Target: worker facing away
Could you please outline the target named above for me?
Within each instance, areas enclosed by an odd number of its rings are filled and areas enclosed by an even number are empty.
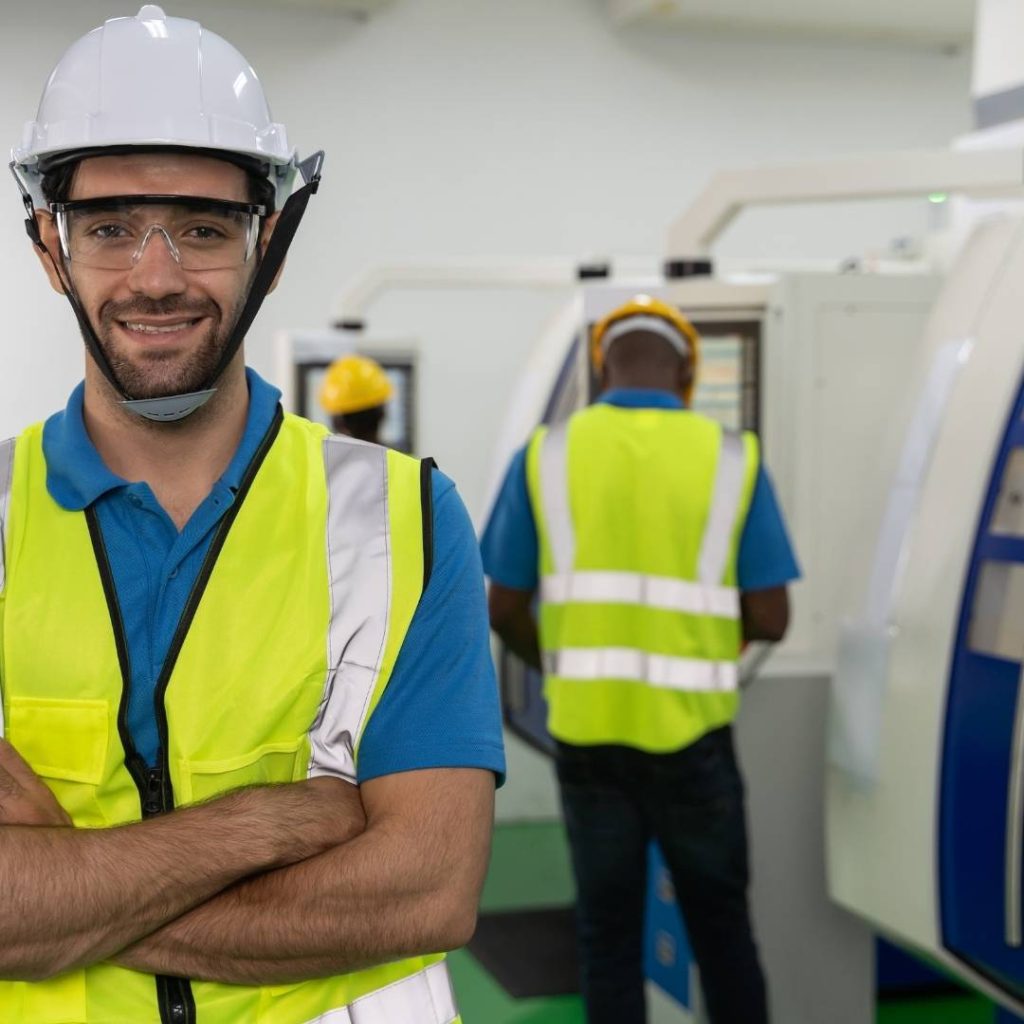
[[[115,18],[71,45],[48,80],[39,109],[12,155],[37,255],[54,289],[69,299],[86,345],[85,375],[63,411],[0,446],[0,688],[0,871],[6,891],[0,922],[0,1018],[6,1024],[295,1024],[330,1020],[398,1024],[451,1024],[460,1020],[443,955],[471,935],[488,852],[495,782],[504,760],[479,556],[471,524],[450,480],[407,456],[355,442],[281,410],[278,391],[244,365],[243,338],[266,293],[276,285],[288,245],[319,180],[321,155],[299,163],[245,58],[220,36],[148,4],[135,17]]]
[[[689,409],[699,364],[699,335],[674,306],[639,295],[595,325],[590,353],[603,390],[596,404],[549,428],[540,428],[512,461],[482,541],[492,626],[512,652],[543,672],[550,731],[557,743],[556,767],[576,882],[582,990],[589,1024],[641,1024],[646,1018],[642,956],[648,843],[657,839],[671,873],[701,975],[706,1007],[712,1024],[764,1024],[768,1019],[766,991],[748,910],[748,856],[742,782],[734,753],[731,723],[738,709],[738,660],[744,640],[781,640],[788,624],[787,583],[800,574],[753,434],[733,434]]]
[[[359,355],[348,355],[338,359],[327,368],[320,392],[320,405],[331,418],[334,432],[372,443],[380,443],[380,432],[387,410],[387,403],[394,397],[394,388],[384,369],[375,360]]]

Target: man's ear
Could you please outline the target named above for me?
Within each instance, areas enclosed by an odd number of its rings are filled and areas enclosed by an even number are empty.
[[[42,244],[46,249],[42,248],[37,244],[32,245],[49,280],[51,287],[60,294],[65,294],[65,287],[56,266],[53,253],[59,253],[60,245],[56,225],[51,214],[42,210],[35,210],[35,216],[36,222]]]
[[[259,242],[261,257],[265,256],[269,242],[275,228],[281,212],[277,211],[266,218]],[[266,293],[269,294],[275,290],[281,277],[286,261],[283,261],[276,274]]]

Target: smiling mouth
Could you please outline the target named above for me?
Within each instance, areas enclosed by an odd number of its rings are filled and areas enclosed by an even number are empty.
[[[196,325],[203,318],[195,318],[167,324],[151,324],[122,320],[118,322],[124,329],[138,333],[151,334],[171,334],[186,330]]]

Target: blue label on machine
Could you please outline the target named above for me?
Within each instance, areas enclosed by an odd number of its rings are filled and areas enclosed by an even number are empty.
[[[652,842],[649,852],[644,961],[646,977],[687,1010],[692,1009],[691,973],[695,970],[693,956],[668,869],[657,845]]]

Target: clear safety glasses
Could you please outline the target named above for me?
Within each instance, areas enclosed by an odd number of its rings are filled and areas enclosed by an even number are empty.
[[[159,234],[173,257],[185,271],[205,271],[238,268],[248,262],[254,254],[266,208],[259,205],[205,198],[161,195],[133,195],[77,200],[49,205],[54,216],[64,257],[73,265],[106,270],[130,270],[142,257],[147,245]]]

